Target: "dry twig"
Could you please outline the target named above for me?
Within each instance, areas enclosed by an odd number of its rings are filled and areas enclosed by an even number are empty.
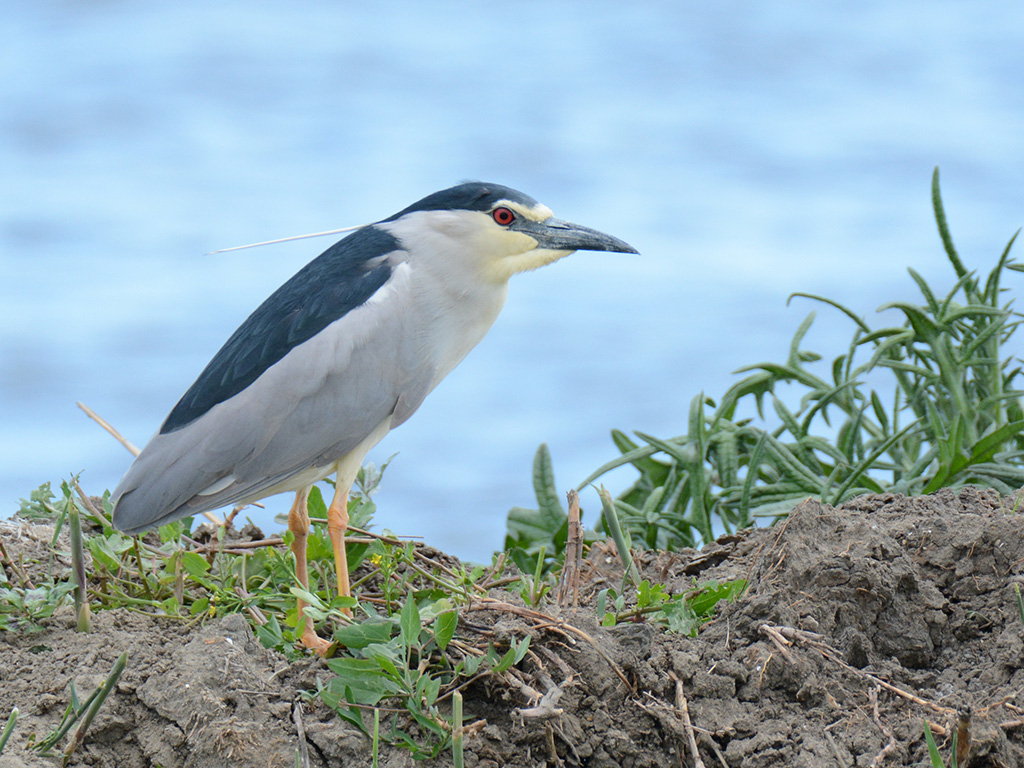
[[[768,637],[786,660],[792,664],[795,664],[796,660],[787,648],[793,643],[782,636],[780,632],[775,628],[766,624],[760,626],[760,631]]]
[[[850,665],[839,657],[839,652],[829,646],[821,640],[821,636],[814,633],[783,626],[772,627],[766,624],[761,626],[761,630],[770,636],[772,632],[776,632],[784,638],[793,641],[798,641],[818,651],[821,655],[854,675],[871,681],[877,685],[899,696],[942,715],[950,716],[955,714],[955,710],[924,699],[889,683],[871,674]]]
[[[688,706],[684,693],[682,680],[677,677],[671,669],[668,674],[675,684],[675,706],[681,720],[688,742],[694,768],[706,768],[698,750],[693,726],[689,715]]]
[[[83,403],[79,401],[75,403],[80,409],[113,437],[135,457],[139,455],[140,449],[120,434],[118,430],[111,425],[94,411]]]
[[[879,768],[890,754],[896,749],[896,741],[892,730],[883,724],[880,718],[878,703],[878,695],[881,687],[877,685],[869,691],[869,697],[872,707],[872,714],[874,722],[883,735],[887,737],[887,743],[883,748],[873,759],[869,768]]]
[[[540,612],[490,598],[486,598],[469,606],[468,611],[484,610],[503,611],[522,616],[535,622],[535,629],[550,629],[562,635],[568,639],[570,634],[580,638],[592,646],[597,653],[605,660],[623,683],[630,690],[634,689],[622,670],[607,654],[591,636],[582,630],[564,621]]]
[[[564,682],[560,685],[556,684],[547,676],[543,674],[543,681],[547,689],[535,705],[527,708],[520,708],[515,710],[522,718],[549,719],[562,715],[564,710],[556,706],[563,693],[563,686],[569,683],[571,679]]]
[[[305,732],[302,717],[302,705],[301,700],[296,700],[293,704],[293,718],[296,728],[298,740],[299,751],[297,768],[309,768],[310,765]]]
[[[578,608],[578,595],[580,574],[582,566],[583,541],[579,500],[577,491],[573,489],[567,492],[568,508],[568,529],[564,561],[558,590],[557,605],[563,608],[571,591],[573,609]]]
[[[957,741],[955,755],[957,768],[967,768],[969,759],[969,752],[971,739],[970,730],[972,718],[972,713],[971,709],[968,705],[958,712],[957,733]]]
[[[10,556],[5,548],[2,540],[0,540],[0,566],[5,565],[16,575],[23,588],[30,589],[36,588],[25,570],[16,562]]]

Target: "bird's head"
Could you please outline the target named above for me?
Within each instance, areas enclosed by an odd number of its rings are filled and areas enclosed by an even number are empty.
[[[555,218],[549,208],[523,193],[500,185],[477,182],[469,182],[432,194],[377,225],[386,229],[398,238],[414,258],[438,258],[466,260],[483,276],[496,281],[507,281],[512,275],[541,267],[579,250],[637,253],[635,249],[623,241],[593,229]]]

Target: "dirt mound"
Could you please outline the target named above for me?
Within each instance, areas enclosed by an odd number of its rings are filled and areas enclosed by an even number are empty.
[[[914,498],[886,495],[860,498],[838,509],[807,501],[779,526],[721,540],[699,552],[642,555],[642,575],[679,593],[698,580],[747,578],[750,589],[736,603],[723,606],[697,638],[668,634],[642,622],[600,628],[591,603],[602,586],[617,586],[621,576],[608,554],[595,547],[585,568],[581,610],[561,613],[565,624],[544,624],[507,594],[463,613],[462,620],[498,639],[531,635],[531,652],[520,665],[523,691],[485,677],[465,690],[467,766],[691,766],[694,745],[706,766],[903,766],[927,764],[922,719],[927,717],[946,756],[959,713],[970,714],[970,766],[1024,766],[1024,626],[1014,587],[1024,566],[1024,527],[1013,513],[1015,502],[989,491],[967,489]],[[0,762],[0,768],[55,764],[24,750],[30,732],[41,736],[54,728],[69,700],[69,679],[83,697],[104,678],[121,652],[128,650],[129,664],[70,764],[114,766],[294,766],[301,733],[312,765],[370,765],[369,741],[322,705],[298,695],[331,675],[319,659],[292,663],[262,648],[241,616],[189,628],[149,616],[120,610],[97,613],[93,634],[75,633],[68,614],[54,616],[40,634],[0,634],[0,720],[16,705],[23,716]],[[8,553],[28,564],[42,552],[39,540],[0,529]],[[390,748],[381,754],[381,766],[414,765],[407,752]],[[443,754],[434,764],[449,765],[451,756]]]

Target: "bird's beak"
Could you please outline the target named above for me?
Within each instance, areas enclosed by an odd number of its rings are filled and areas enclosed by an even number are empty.
[[[628,253],[639,253],[636,249],[621,240],[593,229],[570,222],[549,218],[542,222],[537,222],[521,217],[512,228],[528,235],[537,241],[538,248],[557,251],[589,250]]]

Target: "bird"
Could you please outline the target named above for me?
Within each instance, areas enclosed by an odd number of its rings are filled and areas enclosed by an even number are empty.
[[[638,253],[630,244],[602,232],[555,218],[551,209],[525,194],[500,184],[473,181],[435,192],[389,217],[358,229],[329,247],[278,288],[231,335],[170,412],[112,492],[114,527],[131,535],[189,516],[225,507],[248,504],[278,493],[295,493],[288,517],[298,580],[308,591],[306,546],[310,523],[306,500],[313,484],[335,475],[335,492],[326,517],[340,595],[350,595],[345,543],[348,495],[366,454],[391,431],[406,421],[437,386],[485,336],[505,303],[511,276],[553,263],[577,250]],[[302,645],[325,656],[331,643],[319,637],[298,601]]]

